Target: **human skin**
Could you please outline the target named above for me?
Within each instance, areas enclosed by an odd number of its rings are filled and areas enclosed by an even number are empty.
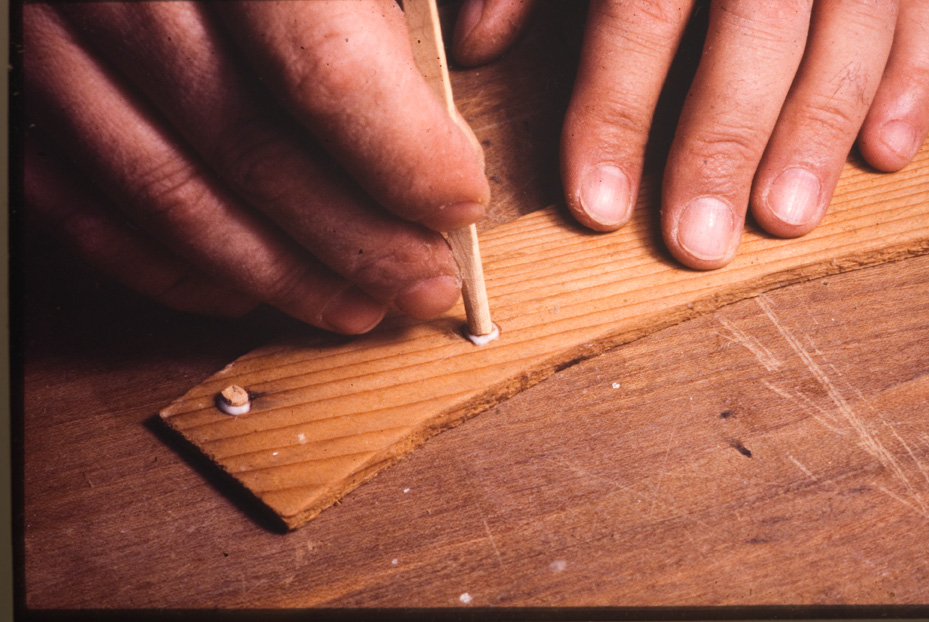
[[[79,256],[136,290],[177,309],[237,316],[264,302],[310,324],[345,334],[373,329],[390,307],[423,319],[450,309],[459,296],[460,275],[441,232],[478,221],[490,197],[479,145],[444,109],[414,65],[401,10],[393,0],[285,2],[30,3],[24,6],[24,66],[27,118],[25,193],[31,217],[69,242]],[[663,178],[662,229],[668,248],[684,265],[704,269],[723,266],[734,257],[749,205],[760,225],[776,236],[806,234],[821,220],[855,136],[865,160],[881,171],[897,170],[910,161],[929,131],[929,3],[923,0],[717,1],[712,2],[705,50],[680,120]],[[591,2],[577,80],[562,132],[562,171],[567,204],[580,222],[597,231],[614,230],[629,220],[639,185],[645,146],[657,98],[695,0],[597,1]],[[458,18],[452,50],[465,65],[489,62],[513,44],[533,7],[529,0],[465,0]]]
[[[777,237],[795,237],[809,232],[823,219],[843,165],[856,139],[863,158],[878,171],[898,171],[912,159],[929,132],[929,2],[918,0],[793,0],[770,2],[752,0],[715,0],[709,3],[709,24],[702,57],[682,112],[664,171],[661,206],[662,231],[667,248],[682,264],[699,269],[721,268],[735,257],[748,208],[762,227]],[[590,4],[578,74],[563,128],[561,151],[562,176],[567,204],[579,222],[597,231],[615,230],[629,220],[639,186],[647,138],[658,96],[690,15],[697,2],[693,0],[594,0]],[[532,9],[532,0],[466,0],[462,7],[453,45],[455,57],[469,66],[491,61],[512,45]]]
[[[480,148],[437,100],[414,64],[401,9],[391,0],[357,2],[224,2],[221,6],[186,2],[25,4],[24,9],[24,72],[28,121],[25,192],[31,216],[66,239],[88,261],[139,291],[171,306],[192,311],[237,315],[266,302],[303,321],[338,333],[362,333],[376,325],[390,306],[417,317],[430,317],[449,309],[459,297],[460,276],[449,247],[439,232],[477,222],[490,198]]]

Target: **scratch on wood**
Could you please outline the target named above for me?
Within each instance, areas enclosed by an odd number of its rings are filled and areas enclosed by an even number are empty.
[[[817,479],[809,469],[798,460],[790,454],[788,452],[787,456],[790,461],[795,465],[810,479],[817,482]]]
[[[839,424],[838,420],[830,413],[814,402],[807,396],[797,392],[791,392],[783,388],[778,386],[767,380],[762,380],[762,384],[783,398],[799,402],[812,417],[825,428],[833,432],[838,434],[842,433],[841,429],[832,423]]]
[[[762,383],[769,389],[777,394],[783,398],[788,399],[796,399],[796,397],[785,390],[772,383],[767,380],[762,379]]]
[[[502,558],[493,536],[490,530],[486,519],[482,518],[482,521],[488,538],[491,544],[494,551],[496,557],[501,568],[504,566]]]
[[[718,318],[719,323],[731,333],[731,337],[721,333],[718,334],[729,341],[744,347],[751,352],[767,371],[771,372],[776,371],[781,368],[783,364],[760,342],[737,327],[730,321],[724,318]]]
[[[893,425],[887,424],[885,421],[885,426],[889,428],[891,432],[905,449],[910,456],[919,471],[927,483],[929,485],[929,473],[926,468],[914,453],[909,445],[897,432]]]
[[[644,493],[632,487],[594,473],[562,457],[558,457],[557,461],[563,466],[587,480],[592,480],[607,484],[610,488],[630,494],[636,497],[649,497],[649,493]],[[655,502],[651,505],[659,504],[666,511],[670,511],[666,518],[683,518],[702,527],[707,527],[706,522],[685,511],[681,511],[680,507],[674,504],[666,502],[656,497],[652,497]],[[685,532],[689,540],[696,546],[696,542],[690,534]],[[638,507],[640,504],[629,504],[629,507]]]
[[[789,345],[824,389],[840,414],[858,436],[860,446],[883,466],[891,471],[906,490],[915,505],[906,504],[917,509],[921,514],[929,516],[929,509],[920,492],[916,489],[900,463],[895,457],[864,423],[858,413],[854,410],[819,364],[812,357],[809,351],[803,347],[799,339],[782,324],[773,310],[766,296],[761,294],[755,301]],[[926,478],[926,472],[917,461],[921,474]],[[897,438],[902,442],[902,438],[894,431]],[[910,451],[904,441],[903,446]],[[886,489],[881,489],[890,494]],[[859,396],[863,399],[859,391]]]
[[[877,489],[919,514],[928,518],[929,518],[929,511],[924,507],[916,507],[916,506],[895,494],[883,486],[877,486]]]
[[[659,476],[655,486],[651,493],[652,500],[651,505],[648,513],[653,515],[654,509],[663,480],[668,469],[667,465],[669,455],[676,429],[674,426],[669,430],[667,446],[663,458]]]

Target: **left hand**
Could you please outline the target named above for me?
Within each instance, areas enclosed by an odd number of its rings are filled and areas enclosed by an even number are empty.
[[[929,3],[924,0],[803,0],[761,3],[755,0],[715,0],[710,3],[709,25],[702,58],[687,98],[666,165],[662,197],[662,232],[668,248],[681,263],[701,270],[722,267],[735,256],[749,205],[758,223],[771,234],[782,237],[802,236],[817,226],[825,214],[843,166],[856,138],[865,161],[880,171],[898,171],[914,157],[929,132]],[[600,232],[616,229],[629,220],[640,182],[645,148],[655,104],[696,0],[591,1],[580,65],[562,135],[562,175],[568,206],[581,223]],[[463,62],[484,62],[507,48],[524,22],[530,3],[517,0],[467,0],[461,12],[455,40],[456,57]]]

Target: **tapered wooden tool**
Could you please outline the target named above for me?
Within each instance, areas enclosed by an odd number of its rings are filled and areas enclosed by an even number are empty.
[[[404,0],[403,6],[414,58],[420,70],[427,82],[442,100],[452,118],[463,125],[454,103],[437,8],[434,0]],[[462,274],[462,290],[469,332],[472,337],[485,337],[496,333],[491,317],[476,227],[472,225],[448,233],[447,237]],[[470,134],[470,128],[463,127],[464,131]]]
[[[560,369],[667,326],[777,287],[878,263],[929,252],[929,144],[904,171],[891,175],[877,175],[847,164],[826,219],[813,233],[798,239],[781,240],[751,231],[745,233],[738,257],[725,268],[707,273],[684,269],[666,258],[656,220],[658,182],[646,177],[632,220],[618,232],[602,235],[583,233],[555,208],[541,210],[487,232],[482,239],[497,322],[506,327],[506,337],[478,349],[458,335],[460,305],[438,320],[424,321],[394,316],[368,335],[355,339],[287,339],[243,356],[163,410],[160,417],[267,504],[291,529],[299,526],[434,435],[545,379]],[[241,386],[252,396],[250,412],[236,416],[225,414],[216,407],[217,395],[231,385]]]

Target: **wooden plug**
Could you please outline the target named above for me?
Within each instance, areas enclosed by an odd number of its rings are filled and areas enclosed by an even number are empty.
[[[435,0],[404,0],[403,5],[415,62],[429,85],[443,101],[451,117],[458,123],[462,123],[454,104],[437,9]],[[477,345],[483,345],[499,337],[499,330],[491,319],[476,226],[471,225],[448,233],[447,238],[462,274],[462,293],[467,319],[467,337]]]
[[[238,385],[234,384],[228,386],[219,393],[216,398],[216,404],[219,409],[225,413],[234,416],[248,413],[250,410],[250,399],[247,391]]]

